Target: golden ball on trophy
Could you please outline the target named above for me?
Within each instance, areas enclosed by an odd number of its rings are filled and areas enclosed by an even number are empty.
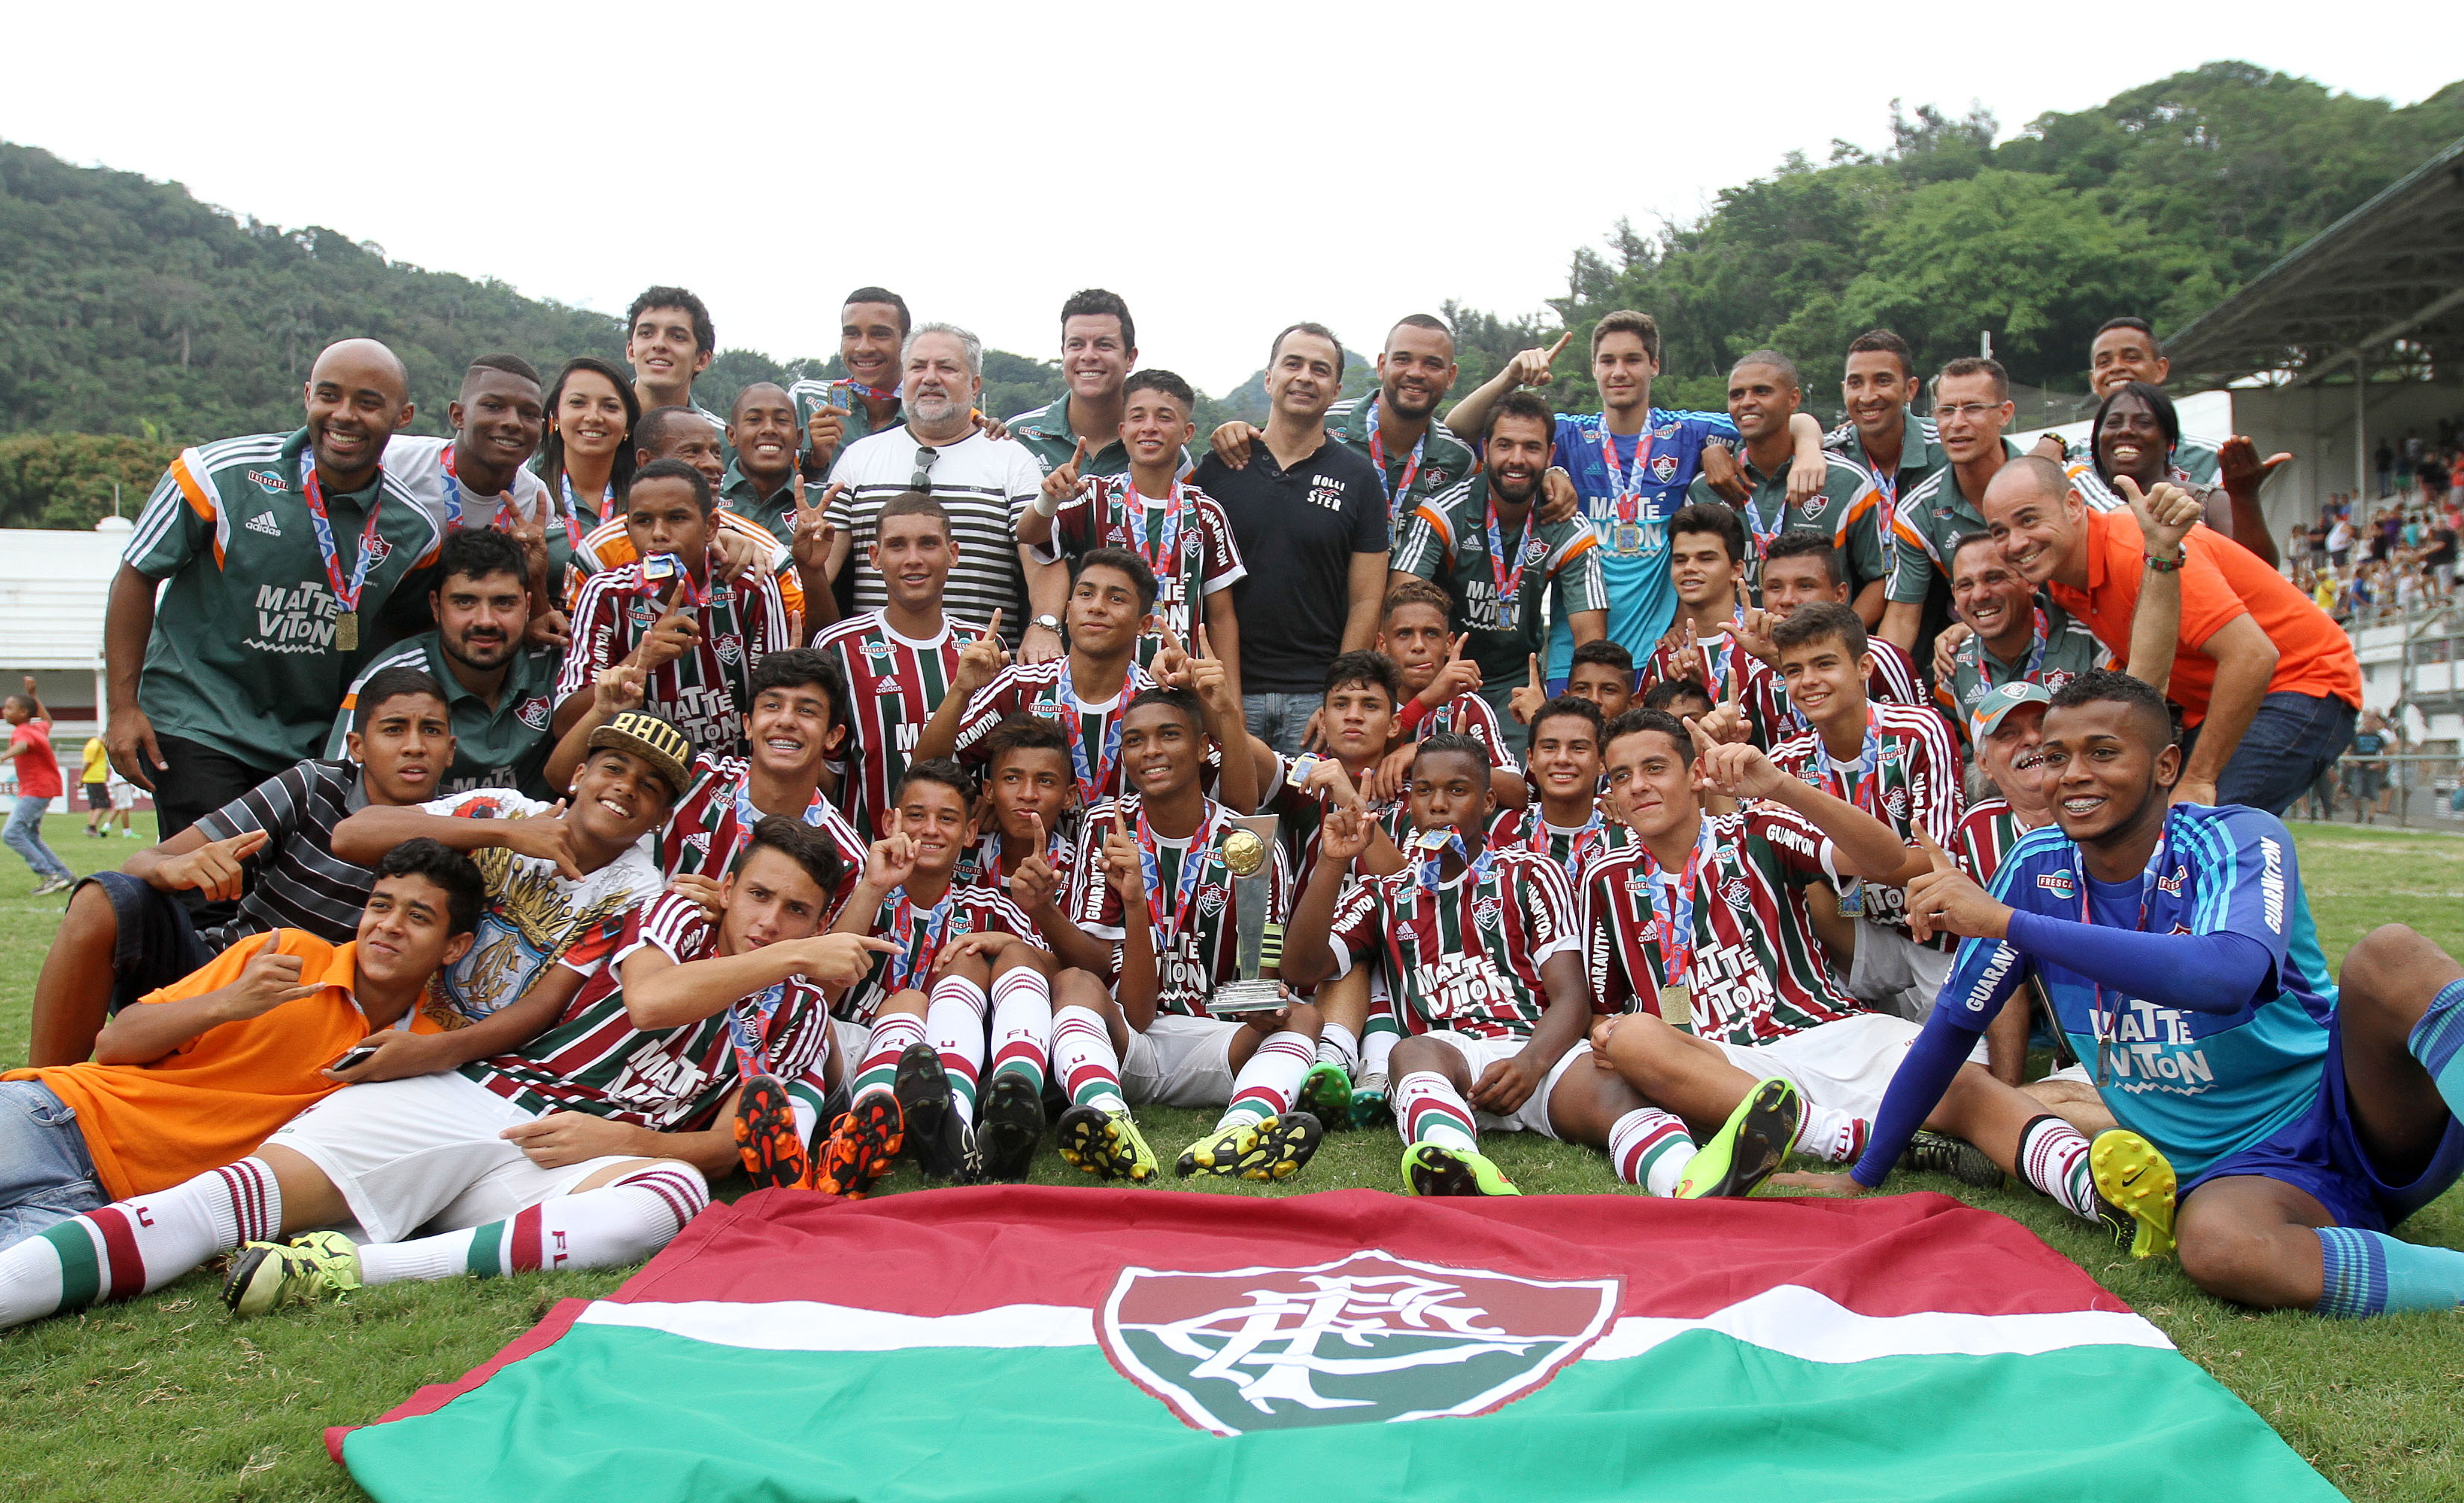
[[[1246,828],[1235,827],[1226,833],[1221,843],[1221,853],[1227,868],[1235,877],[1252,877],[1264,867],[1268,854],[1265,839]]]

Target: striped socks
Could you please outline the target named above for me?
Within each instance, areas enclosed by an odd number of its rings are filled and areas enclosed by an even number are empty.
[[[993,1041],[990,1078],[1008,1073],[1023,1075],[1040,1097],[1047,1072],[1047,1042],[1054,1029],[1048,983],[1041,973],[1024,967],[1015,967],[995,979],[992,989],[991,1009]]]
[[[110,1205],[56,1224],[0,1252],[0,1328],[110,1299],[126,1299],[158,1289],[213,1257],[252,1240],[275,1240],[281,1229],[280,1195],[275,1173],[263,1160],[250,1158],[198,1176],[171,1188]]]
[[[850,1100],[860,1100],[869,1094],[892,1094],[898,1060],[908,1048],[926,1040],[925,1019],[910,1013],[881,1013],[872,1025],[866,1055],[850,1085]]]
[[[367,1287],[405,1280],[439,1280],[457,1276],[496,1277],[517,1273],[610,1267],[640,1261],[665,1246],[709,1201],[702,1175],[683,1164],[660,1161],[594,1189],[557,1197],[521,1210],[507,1220],[396,1244],[368,1244],[359,1249],[361,1281]]]
[[[1672,1194],[1682,1180],[1683,1167],[1697,1147],[1680,1118],[1657,1108],[1643,1107],[1627,1112],[1613,1124],[1608,1139],[1608,1150],[1620,1181],[1642,1187],[1649,1194],[1665,1197]]]
[[[2457,980],[2440,991],[2411,1031],[2408,1040],[2409,1050],[2431,1074],[2451,1113],[2464,1119],[2464,980]]]
[[[1278,1116],[1288,1110],[1302,1080],[1316,1060],[1315,1042],[1306,1035],[1287,1030],[1274,1034],[1264,1040],[1235,1077],[1231,1100],[1217,1125],[1218,1130]]]
[[[1832,1164],[1852,1163],[1860,1156],[1870,1132],[1870,1122],[1841,1110],[1817,1106],[1800,1097],[1800,1115],[1793,1145],[1795,1150]]]
[[[934,985],[926,1016],[926,1031],[944,1067],[961,1121],[970,1123],[975,1121],[979,1072],[985,1056],[987,1001],[984,991],[972,981],[957,975],[947,975]]]
[[[1066,1005],[1055,1013],[1052,1030],[1051,1066],[1073,1105],[1084,1105],[1107,1112],[1128,1110],[1119,1077],[1119,1062],[1103,1017],[1089,1009]]]
[[[2022,1127],[2015,1164],[2020,1177],[2073,1213],[2092,1223],[2098,1219],[2098,1195],[2091,1171],[2089,1140],[2062,1119],[2049,1114],[2034,1118]]]
[[[1396,1122],[1406,1144],[1427,1143],[1440,1146],[1477,1152],[1476,1129],[1469,1105],[1442,1075],[1428,1070],[1408,1075],[1395,1084],[1392,1098]]]
[[[2464,1303],[2464,1254],[2451,1250],[2414,1245],[2379,1232],[2338,1227],[2313,1229],[2321,1243],[2323,1265],[2322,1295],[2313,1309],[2321,1316],[2363,1318],[2392,1312],[2455,1309]]]

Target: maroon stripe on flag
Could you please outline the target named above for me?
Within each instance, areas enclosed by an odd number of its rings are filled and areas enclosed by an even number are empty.
[[[143,1293],[145,1280],[143,1262],[126,1214],[120,1208],[107,1206],[89,1213],[104,1243],[109,1273],[106,1297],[114,1299],[131,1298]]]

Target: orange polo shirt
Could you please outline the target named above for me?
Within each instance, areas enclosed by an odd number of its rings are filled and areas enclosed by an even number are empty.
[[[300,929],[283,928],[235,944],[197,971],[139,1000],[140,1007],[194,997],[231,984],[269,939],[277,952],[300,957],[303,984],[320,984],[319,992],[282,1004],[256,1017],[219,1025],[187,1041],[169,1055],[143,1064],[81,1064],[8,1072],[6,1079],[37,1079],[75,1111],[100,1185],[114,1200],[163,1189],[243,1158],[307,1106],[341,1087],[319,1073],[371,1031],[353,995],[355,944],[332,945]]]
[[[2288,691],[2361,704],[2361,678],[2357,659],[2346,634],[2304,595],[2251,552],[2201,524],[2184,538],[2179,640],[2167,694],[2184,708],[2186,725],[2198,725],[2208,714],[2217,664],[2197,649],[2239,616],[2251,616],[2280,654],[2267,692]],[[2145,535],[2129,512],[2086,512],[2088,584],[2084,591],[2057,582],[2047,585],[2052,599],[2088,626],[2118,658],[2127,660],[2132,622],[2144,572]]]

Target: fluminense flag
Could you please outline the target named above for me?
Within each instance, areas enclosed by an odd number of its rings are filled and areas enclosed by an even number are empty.
[[[1631,1196],[1424,1201],[1356,1189],[1273,1200],[1125,1189],[1000,1187],[908,1193],[853,1203],[777,1189],[711,1209],[611,1298],[562,1301],[535,1331],[459,1383],[423,1390],[376,1424],[329,1437],[353,1477],[384,1503],[766,1499],[1411,1500],[1638,1499],[1825,1503],[1853,1499],[2079,1500],[2167,1495],[2177,1486],[2239,1503],[2339,1496],[2242,1404],[2077,1267],[2012,1222],[1942,1197],[1678,1202]]]

